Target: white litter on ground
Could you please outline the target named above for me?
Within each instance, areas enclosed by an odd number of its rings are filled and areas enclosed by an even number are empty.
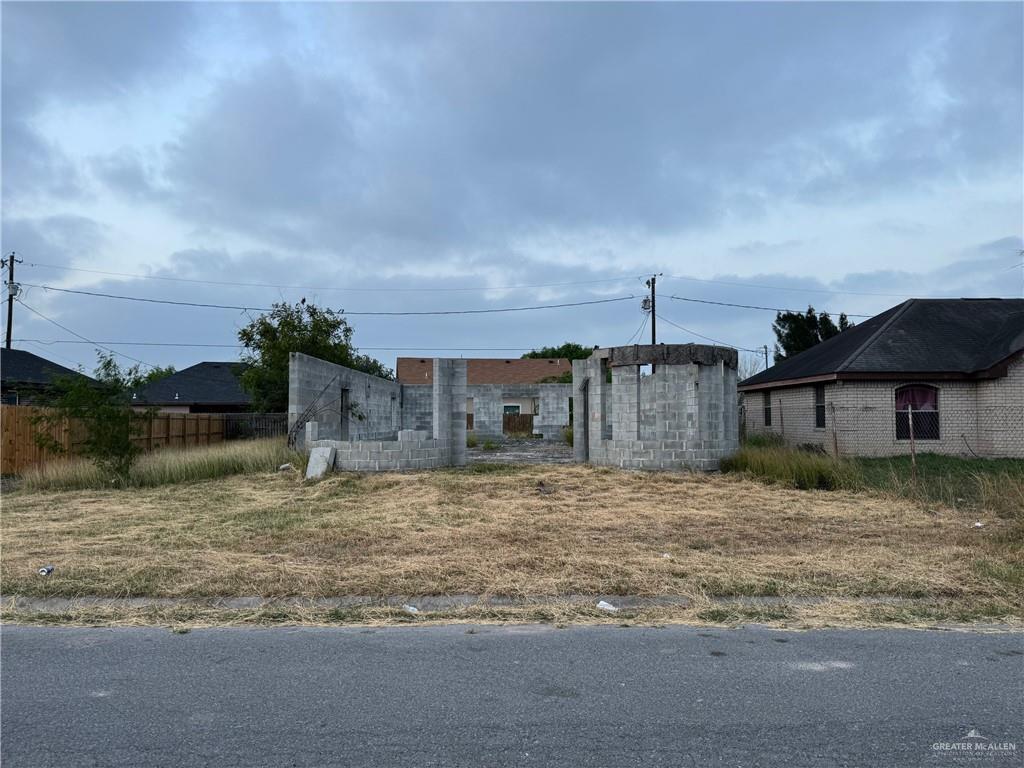
[[[405,604],[402,607],[404,611],[410,614],[414,615],[419,613],[419,609],[413,605]]]
[[[618,609],[613,605],[603,600],[599,601],[595,606],[599,609],[610,612],[617,612]]]

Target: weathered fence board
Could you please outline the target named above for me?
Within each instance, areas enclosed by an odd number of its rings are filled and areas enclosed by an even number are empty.
[[[534,416],[531,414],[503,414],[503,432],[506,434],[531,434],[533,430],[533,424]]]
[[[65,453],[56,453],[44,450],[37,445],[35,435],[45,427],[34,422],[34,418],[44,410],[30,406],[1,405],[0,410],[0,429],[2,436],[0,455],[0,473],[6,475],[19,474],[34,465],[63,460],[79,451],[85,439],[84,426],[78,423],[56,425],[48,430],[52,438],[64,447]],[[140,415],[138,431],[132,439],[144,452],[166,448],[187,448],[215,444],[225,440],[225,420],[223,414],[158,413],[151,416]]]

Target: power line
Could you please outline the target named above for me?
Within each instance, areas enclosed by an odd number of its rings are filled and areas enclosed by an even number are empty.
[[[573,286],[626,281],[640,276],[626,275],[618,277],[578,281],[502,286],[450,287],[347,287],[343,288],[250,282],[223,281],[140,274],[80,268],[35,262],[30,262],[29,266],[108,276],[225,286],[315,291],[383,293],[392,292],[479,292]]]
[[[36,310],[17,298],[17,302],[34,314],[68,333],[111,354],[118,355],[127,359],[153,369],[158,367],[151,364],[120,352],[93,341]]]
[[[630,300],[636,298],[631,295],[622,297],[545,305],[482,309],[413,311],[354,311],[340,310],[342,314],[349,316],[424,316],[484,314],[516,312],[604,304]],[[229,309],[227,310],[270,312],[273,308],[265,307],[215,304],[211,303],[190,302],[119,295],[75,289],[60,288],[40,284],[22,283],[26,286],[64,293],[138,302],[202,308]]]
[[[49,345],[56,344],[103,344],[113,346],[139,346],[162,347],[206,348],[243,348],[245,345],[237,344],[159,342],[104,341],[96,342],[77,340],[53,339],[48,340],[40,339],[14,339],[19,343],[29,343]],[[536,348],[536,345],[517,347],[458,347],[436,346],[417,347],[401,346],[362,346],[354,347],[358,350],[423,351],[529,351]]]
[[[803,313],[799,310],[733,303],[684,297],[674,295],[670,295],[668,298],[680,301],[748,309],[778,312],[784,312]],[[863,318],[870,318],[874,316],[872,315],[849,313],[839,313],[844,314],[848,317]],[[826,310],[820,310],[820,313],[835,314]]]
[[[661,319],[680,330],[692,335],[712,342],[715,344],[735,348],[742,351],[753,352],[757,352],[761,351],[740,347],[699,333],[684,327],[661,315]]]
[[[634,339],[638,339],[642,334],[645,327],[648,321],[649,315],[645,312],[641,323],[637,330],[636,330],[626,342],[625,347],[633,343]]]

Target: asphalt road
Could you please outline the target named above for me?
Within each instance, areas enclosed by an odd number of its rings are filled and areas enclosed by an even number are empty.
[[[2,632],[2,768],[57,766],[473,766],[785,766],[1018,766],[1024,755],[1024,635],[928,631],[840,631],[786,632],[763,629],[482,627],[298,629],[219,629],[177,635],[162,629],[79,629],[6,626]],[[959,752],[933,749],[933,744],[963,743],[996,745],[1014,741],[1018,750]]]

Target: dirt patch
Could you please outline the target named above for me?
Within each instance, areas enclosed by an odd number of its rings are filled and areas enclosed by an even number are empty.
[[[573,460],[573,448],[563,441],[548,441],[536,439],[509,439],[501,441],[493,441],[494,449],[486,449],[480,446],[468,449],[468,461],[475,464],[486,463],[519,464],[571,464]]]

